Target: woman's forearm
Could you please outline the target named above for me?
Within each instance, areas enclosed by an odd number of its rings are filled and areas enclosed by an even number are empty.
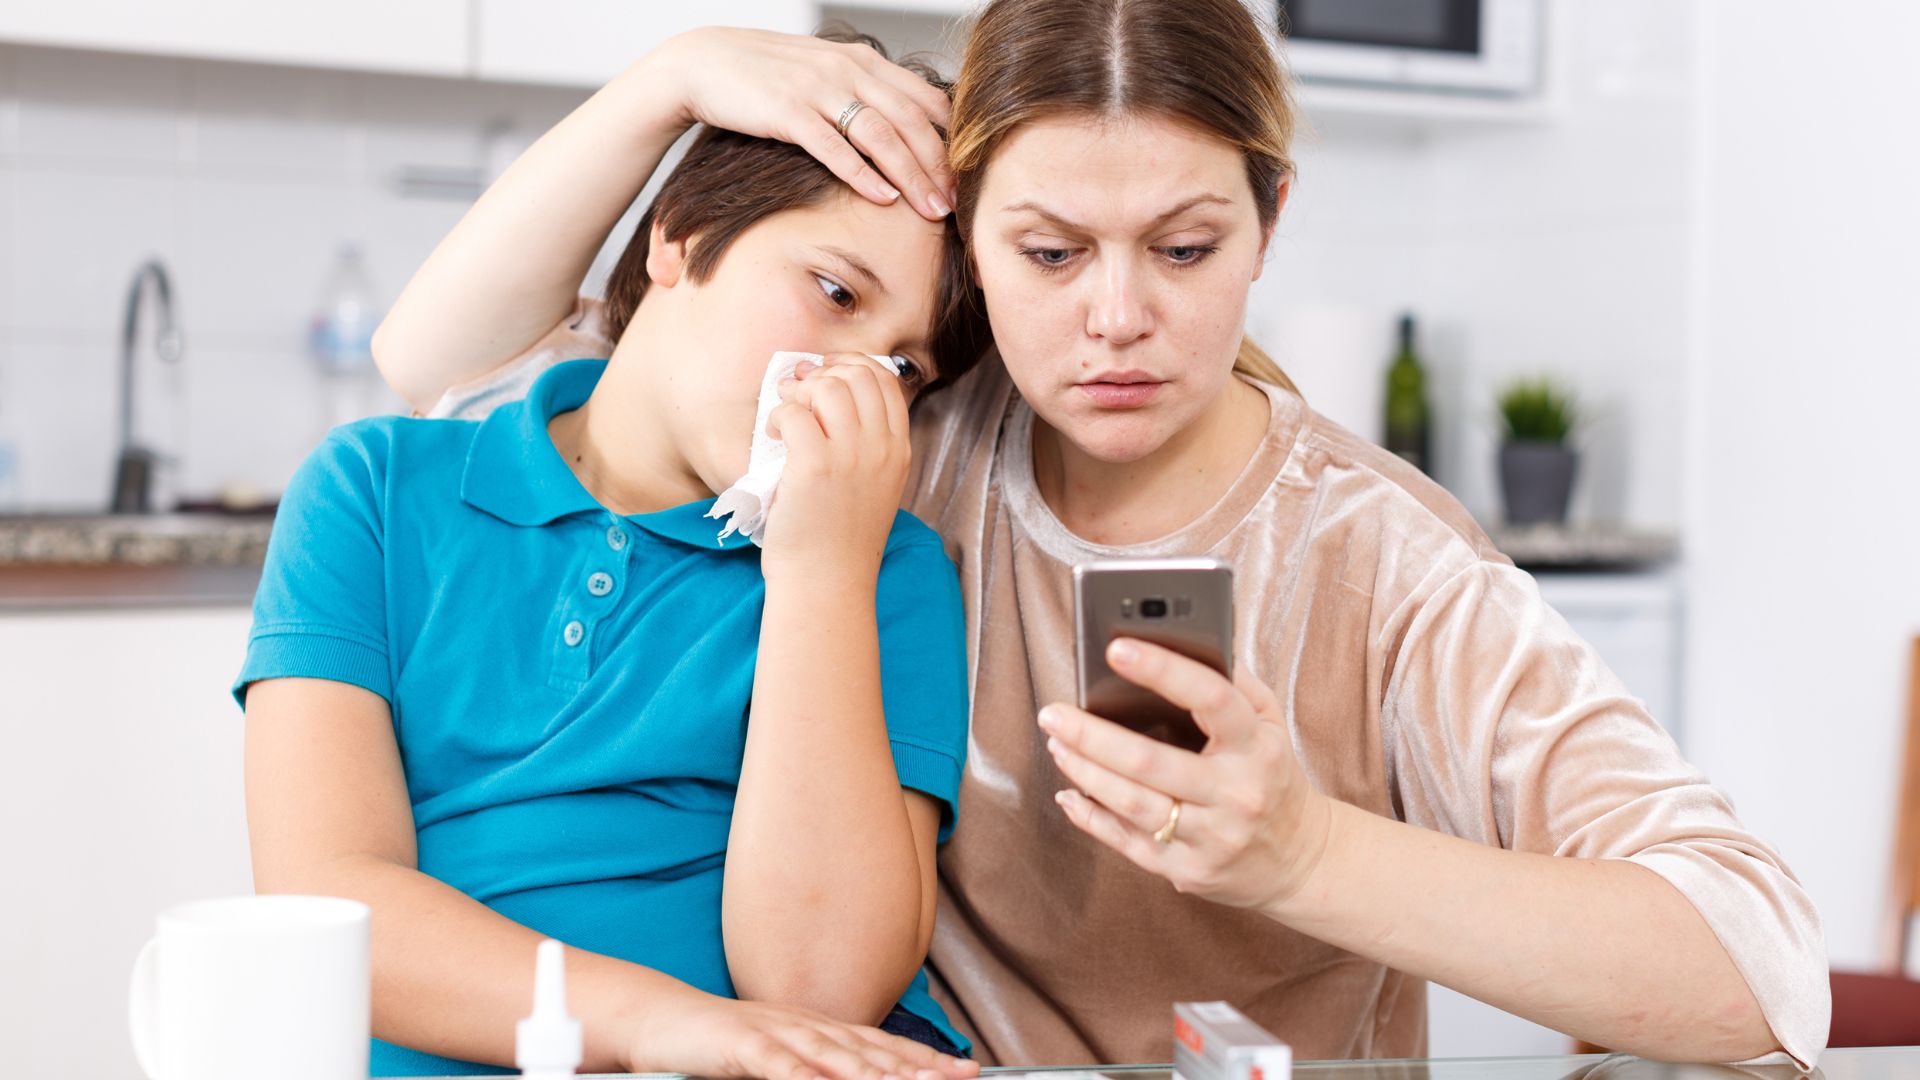
[[[658,50],[628,68],[537,141],[482,195],[411,279],[375,333],[373,354],[389,384],[417,409],[427,411],[450,386],[492,370],[530,348],[573,309],[581,282],[605,239],[648,180],[672,144],[691,125],[670,85],[669,59]]]
[[[371,856],[343,856],[286,878],[259,882],[261,892],[308,892],[356,899],[372,907],[373,1035],[447,1058],[513,1066],[515,1022],[531,1010],[535,948],[544,935],[503,917],[455,889],[410,867]],[[696,1005],[707,995],[655,970],[569,947],[566,955],[568,1010],[582,1020],[585,1039],[584,1072],[621,1072],[646,1068],[650,1063],[630,1060],[633,1046],[653,1045],[640,1028],[674,1006]]]
[[[1427,978],[1549,1027],[1617,1051],[1668,1060],[1739,1061],[1779,1048],[1748,984],[1698,912],[1680,892],[1652,871],[1628,861],[1561,858],[1489,847],[1374,815],[1344,803],[1332,802],[1324,854],[1299,891],[1269,908],[1268,914],[1297,930],[1407,973]]]
[[[922,860],[891,755],[882,704],[872,579],[841,579],[826,572],[805,580],[769,575],[745,755],[729,841],[723,908],[728,964],[741,997],[809,1007],[846,1022],[877,1023],[899,997],[923,958],[931,926],[931,896],[923,896]]]

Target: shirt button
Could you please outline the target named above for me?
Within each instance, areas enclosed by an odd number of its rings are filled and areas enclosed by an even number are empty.
[[[566,624],[563,630],[563,639],[569,647],[578,646],[584,638],[584,626],[580,621],[574,620]]]
[[[609,547],[615,551],[622,551],[626,545],[628,540],[627,534],[618,526],[610,526],[606,533],[606,540]]]
[[[612,591],[613,583],[611,576],[603,572],[597,572],[590,575],[587,581],[587,589],[595,597],[605,596]]]

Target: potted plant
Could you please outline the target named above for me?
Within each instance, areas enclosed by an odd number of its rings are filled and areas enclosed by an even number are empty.
[[[1506,520],[1512,524],[1565,523],[1578,453],[1566,443],[1578,417],[1572,396],[1547,376],[1514,381],[1499,395],[1498,404],[1505,430],[1498,460]]]

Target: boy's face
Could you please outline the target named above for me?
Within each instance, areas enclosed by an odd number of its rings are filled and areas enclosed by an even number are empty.
[[[642,357],[654,409],[690,469],[715,493],[732,485],[746,471],[759,388],[775,351],[848,352],[904,356],[912,365],[901,386],[909,395],[936,376],[928,342],[943,254],[944,225],[925,220],[902,200],[884,207],[847,193],[832,195],[817,205],[771,215],[737,236],[704,283],[671,272],[675,245],[660,245],[657,232],[648,265],[654,281],[630,330],[644,329],[647,350],[663,342],[683,342],[687,355]],[[665,255],[667,275],[653,273],[655,261]]]

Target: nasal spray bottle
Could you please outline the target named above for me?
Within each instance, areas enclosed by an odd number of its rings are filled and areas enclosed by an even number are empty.
[[[584,1057],[581,1022],[567,1014],[565,996],[564,945],[558,940],[546,939],[538,945],[533,1010],[531,1015],[519,1021],[516,1028],[516,1063],[526,1080],[565,1080],[574,1076]]]

